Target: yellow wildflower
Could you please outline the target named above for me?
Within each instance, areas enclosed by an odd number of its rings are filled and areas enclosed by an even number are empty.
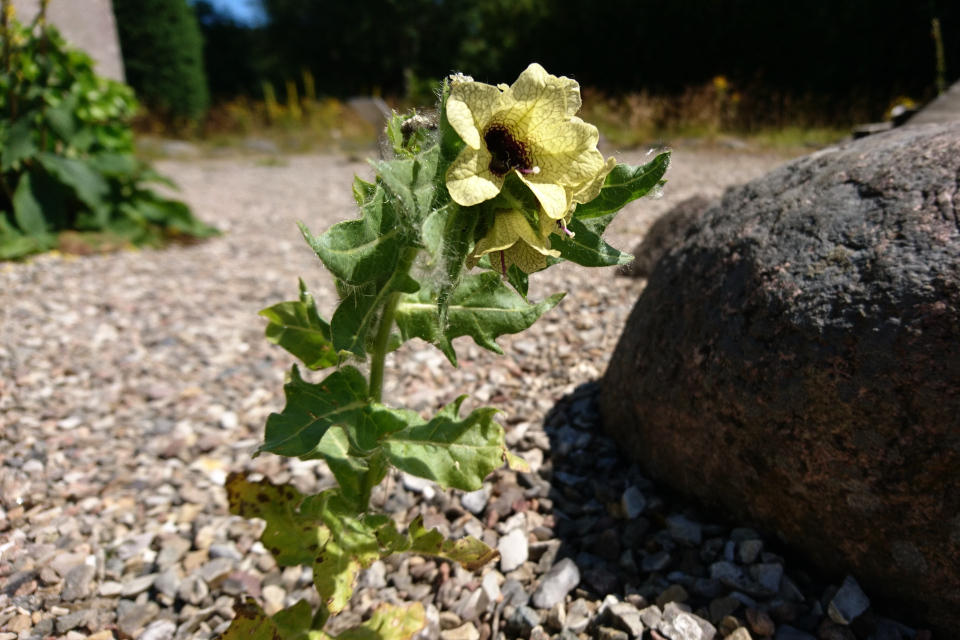
[[[560,253],[550,248],[549,237],[551,230],[557,223],[541,214],[540,221],[549,220],[548,225],[540,222],[537,230],[522,211],[511,209],[502,209],[496,211],[492,227],[485,237],[478,241],[467,262],[468,268],[472,268],[484,255],[490,254],[491,266],[504,275],[511,264],[515,264],[527,274],[546,268],[546,256],[559,257]]]
[[[555,220],[562,220],[568,214],[571,195],[593,181],[604,166],[603,158],[597,149],[598,129],[573,116],[581,106],[579,85],[571,79],[549,75],[539,64],[531,64],[513,85],[498,87],[476,82],[465,82],[452,87],[447,106],[447,118],[466,145],[447,172],[447,186],[454,201],[463,206],[475,205],[498,196],[508,173],[515,172],[534,194],[546,215]]]

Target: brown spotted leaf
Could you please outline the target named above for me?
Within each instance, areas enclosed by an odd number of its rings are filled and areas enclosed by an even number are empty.
[[[245,602],[235,605],[234,610],[235,616],[227,630],[219,636],[219,640],[285,640],[273,620],[267,616],[254,599],[248,597]]]
[[[317,554],[325,545],[330,536],[329,530],[312,513],[302,513],[297,509],[306,497],[291,485],[274,485],[265,479],[259,482],[249,482],[244,474],[232,473],[227,478],[226,486],[231,514],[247,518],[260,518],[266,521],[266,527],[261,537],[262,542],[280,566],[293,566],[313,563]]]
[[[408,533],[411,540],[411,551],[418,553],[439,557],[455,561],[469,571],[478,569],[499,558],[499,551],[492,549],[481,541],[471,536],[467,536],[457,540],[446,540],[442,534],[435,529],[428,531],[423,527],[423,519],[420,515],[409,526]]]
[[[422,603],[415,602],[405,606],[399,606],[381,605],[374,613],[370,619],[357,627],[345,630],[337,636],[337,640],[408,640],[426,625],[426,616]]]

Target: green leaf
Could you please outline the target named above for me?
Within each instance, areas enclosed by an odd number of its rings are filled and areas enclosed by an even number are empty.
[[[480,346],[499,354],[504,353],[494,340],[501,335],[518,333],[528,328],[544,313],[558,304],[565,294],[555,294],[535,305],[529,304],[518,294],[502,282],[499,274],[493,272],[469,273],[450,296],[448,304],[448,323],[442,329],[435,294],[426,288],[414,295],[405,296],[397,308],[396,321],[404,340],[417,337],[436,345],[456,367],[457,360],[451,341],[459,336],[470,336]]]
[[[385,279],[383,274],[390,274],[395,270],[403,240],[397,216],[382,189],[378,188],[370,201],[361,207],[361,218],[337,223],[321,236],[313,236],[305,225],[298,223],[304,237],[327,268],[335,277],[350,285],[360,285]]]
[[[234,612],[235,616],[227,630],[217,640],[286,640],[286,637],[281,634],[273,620],[267,616],[253,598],[247,597],[244,602],[234,605]]]
[[[293,566],[313,563],[319,550],[323,548],[330,536],[329,530],[321,525],[317,518],[298,510],[305,496],[291,485],[274,485],[267,480],[254,483],[247,480],[244,474],[232,473],[227,477],[226,486],[231,514],[247,518],[260,518],[266,521],[266,527],[261,537],[262,542],[280,566]]]
[[[436,187],[434,182],[440,157],[440,148],[437,145],[413,158],[392,160],[373,164],[377,173],[391,197],[391,203],[400,215],[406,218],[408,225],[418,228],[430,212],[434,199]]]
[[[527,298],[529,285],[529,277],[527,273],[523,271],[515,264],[511,264],[507,271],[507,277],[509,282],[514,288],[523,298],[526,302]]]
[[[440,110],[438,121],[441,155],[438,165],[438,174],[445,176],[447,170],[462,150],[465,144],[448,120],[447,116],[446,107],[450,92],[449,82],[445,80],[442,88]]]
[[[551,248],[560,252],[562,258],[586,267],[597,267],[627,264],[633,260],[633,256],[623,252],[609,245],[597,234],[592,231],[579,219],[573,217],[567,225],[569,230],[575,234],[572,238],[555,234],[550,235]]]
[[[388,470],[385,460],[381,454],[366,455],[350,446],[350,440],[343,428],[333,427],[326,432],[318,446],[311,452],[302,456],[303,460],[324,459],[334,475],[345,498],[362,507],[367,504],[373,488],[383,480]]]
[[[489,547],[481,541],[471,536],[467,536],[458,540],[446,540],[443,535],[435,529],[427,531],[423,525],[423,516],[418,516],[410,525],[408,531],[411,541],[410,550],[417,553],[448,559],[457,562],[469,571],[478,569],[495,560],[499,557],[499,552]]]
[[[282,347],[299,359],[310,369],[316,370],[336,365],[339,359],[331,340],[330,325],[319,316],[314,299],[300,279],[300,300],[279,303],[261,311],[260,314],[270,321],[266,329],[266,336],[269,341]]]
[[[384,284],[378,288],[375,284],[368,284],[353,290],[343,299],[331,318],[331,331],[334,348],[338,351],[346,351],[360,358],[366,358],[366,347],[368,336],[375,328],[375,322],[379,316],[382,307],[390,295],[396,292],[407,293],[415,293],[419,288],[419,284],[404,271],[397,270],[395,265],[394,270]]]
[[[77,95],[71,93],[56,107],[47,109],[46,114],[47,121],[55,134],[67,145],[71,145],[77,130],[77,120],[75,116],[75,112],[79,101]]]
[[[273,413],[268,418],[265,429],[265,440],[256,453],[269,452],[286,456],[301,456],[309,453],[315,449],[331,426],[363,421],[362,413],[369,403],[366,379],[360,371],[351,366],[345,366],[331,374],[319,384],[311,384],[302,379],[298,367],[294,366],[291,372],[291,381],[284,386],[286,404],[281,414]]]
[[[306,636],[311,629],[313,616],[312,608],[307,600],[301,599],[292,606],[275,613],[272,618],[282,640],[297,640]]]
[[[637,168],[626,164],[618,164],[606,178],[598,197],[587,203],[578,205],[573,217],[581,220],[606,216],[617,212],[630,202],[644,196],[657,186],[669,167],[672,152],[668,151],[659,154],[650,162]]]
[[[381,438],[381,446],[391,464],[401,470],[416,476],[433,480],[443,487],[453,487],[468,491],[480,488],[486,476],[503,463],[505,447],[502,427],[491,419],[498,411],[489,407],[477,409],[461,420],[459,416],[459,409],[466,396],[462,396],[454,402],[446,406],[430,422],[410,426]]]
[[[352,192],[357,205],[361,207],[370,201],[374,196],[376,189],[376,184],[368,182],[356,175],[352,184]]]
[[[39,148],[34,141],[33,129],[31,125],[32,118],[24,115],[11,127],[3,143],[0,147],[0,170],[7,171],[16,163],[33,156],[39,152]]]
[[[338,635],[336,640],[408,640],[426,625],[426,616],[422,602],[415,602],[407,605],[395,606],[383,604],[378,607],[369,620],[356,627],[345,630]]]
[[[331,614],[336,614],[343,610],[353,593],[353,585],[362,567],[360,563],[349,553],[340,548],[336,542],[331,540],[314,559],[313,566],[313,574],[314,584],[322,600],[327,606]]]
[[[40,237],[46,234],[48,230],[42,207],[32,188],[33,176],[28,172],[22,175],[13,197],[13,208],[14,218],[21,231],[29,236]]]
[[[87,162],[63,157],[48,153],[42,153],[37,158],[47,171],[71,188],[79,199],[90,208],[94,210],[101,208],[104,204],[103,199],[109,194],[109,186],[106,180],[92,167]]]
[[[454,202],[444,209],[450,209],[445,221],[441,247],[442,254],[441,259],[442,283],[437,291],[437,300],[440,326],[447,326],[449,319],[449,307],[452,295],[463,279],[465,262],[473,244],[474,232],[478,222],[480,207],[461,207]]]

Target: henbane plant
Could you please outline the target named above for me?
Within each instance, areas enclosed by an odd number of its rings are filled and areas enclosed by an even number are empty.
[[[261,541],[280,566],[311,565],[320,603],[316,610],[305,600],[269,616],[249,597],[223,637],[229,640],[326,639],[325,624],[349,603],[359,571],[379,559],[401,551],[432,555],[478,570],[499,554],[472,536],[448,541],[417,518],[401,533],[393,519],[370,504],[372,490],[385,479],[391,467],[449,488],[471,491],[481,488],[485,477],[503,464],[523,471],[526,462],[507,451],[495,408],[483,407],[461,416],[462,396],[428,420],[408,409],[390,407],[383,399],[385,355],[413,337],[434,344],[456,366],[455,338],[469,336],[480,346],[502,355],[495,338],[527,329],[566,295],[561,291],[537,303],[527,300],[529,275],[567,260],[588,268],[626,264],[632,257],[608,245],[600,236],[623,206],[659,187],[670,162],[667,151],[640,168],[605,160],[597,149],[598,129],[576,118],[581,96],[576,82],[549,74],[534,63],[511,85],[489,86],[459,74],[444,82],[435,120],[418,114],[394,115],[386,128],[393,158],[373,164],[377,176],[372,184],[356,177],[352,186],[361,217],[336,224],[320,236],[301,225],[303,235],[334,279],[341,299],[329,322],[320,316],[314,300],[301,280],[299,299],[265,308],[268,339],[289,351],[311,370],[332,369],[320,383],[307,382],[295,365],[285,386],[286,407],[267,419],[264,443],[257,452],[325,461],[340,486],[315,495],[234,474],[226,480],[231,513],[267,522]],[[425,615],[421,603],[380,607],[369,620],[336,636],[341,639],[370,638],[405,640],[424,627]],[[358,366],[369,365],[367,377]]]

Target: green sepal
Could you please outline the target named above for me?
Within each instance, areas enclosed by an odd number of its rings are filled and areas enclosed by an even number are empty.
[[[432,480],[444,488],[452,487],[472,492],[482,486],[483,480],[489,473],[503,464],[505,448],[503,428],[491,419],[499,411],[490,407],[477,408],[463,419],[459,419],[459,409],[466,396],[462,396],[443,408],[428,423],[412,424],[381,439],[381,446],[389,462],[397,468],[412,475]]]
[[[499,354],[504,353],[494,340],[501,335],[518,333],[528,328],[547,311],[557,305],[565,294],[555,294],[535,305],[530,304],[503,282],[499,274],[490,271],[468,274],[451,294],[447,304],[447,323],[441,327],[436,294],[425,288],[416,294],[405,296],[398,305],[396,321],[405,341],[415,337],[436,345],[446,356],[455,367],[458,360],[451,340],[461,336],[469,336],[480,346]]]
[[[446,540],[442,534],[435,529],[427,531],[423,525],[423,517],[419,516],[409,525],[408,532],[411,542],[410,551],[451,560],[457,562],[468,571],[476,570],[495,560],[499,557],[499,552],[491,548],[481,541],[471,536],[467,536],[457,540]]]
[[[560,252],[562,258],[586,267],[601,267],[627,264],[633,260],[633,256],[623,252],[607,244],[600,236],[589,229],[583,221],[574,218],[569,221],[567,228],[574,233],[573,237],[561,236],[553,233],[550,238],[552,248]]]
[[[260,311],[260,315],[265,317],[270,321],[265,331],[266,336],[269,341],[280,346],[302,361],[312,371],[336,365],[339,359],[332,343],[330,325],[320,317],[314,300],[301,278],[299,282],[300,290],[300,300],[279,303]]]
[[[607,216],[619,212],[626,204],[644,196],[659,185],[670,164],[671,152],[667,151],[659,154],[649,163],[636,167],[625,164],[618,164],[605,179],[599,195],[589,202],[577,206],[574,212],[574,218],[582,220]]]
[[[465,144],[447,118],[446,108],[451,89],[448,81],[444,80],[441,92],[440,112],[438,117],[439,139],[439,145],[441,152],[441,157],[438,166],[438,173],[445,175],[446,171],[463,149]]]
[[[389,194],[389,201],[401,217],[405,218],[408,225],[418,229],[430,212],[436,190],[435,180],[440,156],[440,146],[434,147],[411,158],[397,159],[385,162],[372,163],[384,187]]]

